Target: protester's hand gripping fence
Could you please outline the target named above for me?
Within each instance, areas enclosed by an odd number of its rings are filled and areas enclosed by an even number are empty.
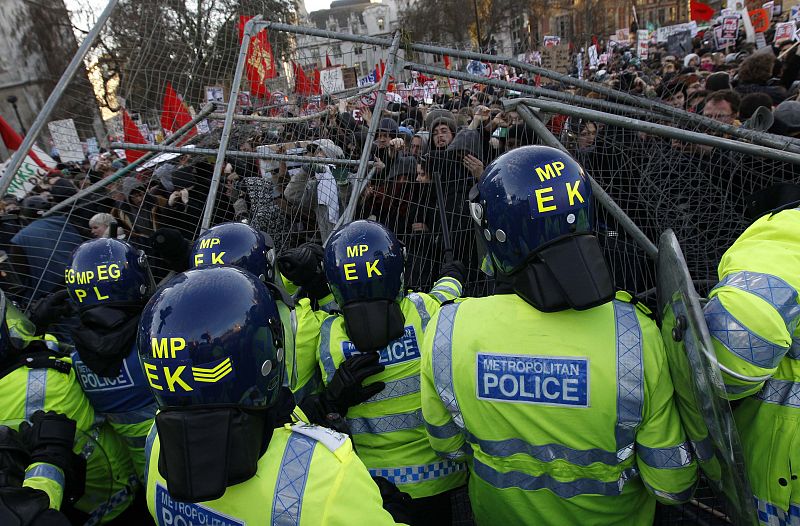
[[[684,250],[691,275],[701,296],[715,283],[718,258],[747,225],[742,215],[747,195],[773,182],[796,180],[800,151],[798,141],[700,117],[612,86],[580,80],[509,58],[414,42],[399,34],[376,38],[297,26],[290,10],[275,9],[283,0],[253,0],[250,14],[270,14],[272,21],[255,19],[243,27],[258,43],[259,59],[239,42],[238,12],[209,17],[196,47],[175,37],[186,28],[172,8],[154,0],[120,0],[87,36],[85,59],[89,73],[67,72],[22,147],[38,142],[47,151],[48,133],[64,158],[79,141],[69,176],[82,189],[74,199],[51,187],[43,169],[36,180],[25,162],[15,178],[8,172],[1,181],[19,197],[51,191],[60,203],[37,228],[11,241],[26,226],[9,213],[0,221],[0,275],[3,289],[22,306],[62,286],[64,266],[74,246],[93,235],[88,221],[102,212],[113,216],[128,241],[148,252],[157,281],[190,264],[178,239],[191,242],[204,224],[245,219],[271,235],[278,251],[312,241],[323,243],[334,228],[355,219],[374,218],[394,230],[407,248],[406,285],[423,291],[431,287],[445,255],[445,232],[455,256],[467,265],[466,295],[491,293],[493,283],[481,270],[483,256],[468,209],[468,193],[480,174],[470,156],[486,164],[512,145],[501,130],[514,131],[516,144],[543,144],[566,148],[592,176],[598,198],[597,228],[617,285],[654,304],[656,241],[663,230],[673,228]],[[464,141],[459,148],[436,150],[432,134],[420,141],[380,121],[386,117],[415,128],[412,132],[430,132],[433,122],[474,130],[479,142]],[[151,141],[161,128],[167,82],[197,111],[179,124],[166,142]],[[714,523],[726,510],[703,492],[682,514],[662,514],[661,524],[674,524],[696,515]],[[533,82],[522,84],[462,72],[470,60],[504,65]],[[485,120],[460,91],[477,87],[502,99]],[[112,159],[94,151],[112,144],[132,154],[152,152],[129,167],[112,166]],[[426,120],[434,114],[430,98],[444,95],[467,102],[444,116]],[[261,80],[270,93],[256,94],[248,67],[261,72],[281,70],[279,75]],[[105,123],[99,117],[120,108],[123,102],[131,119],[126,134],[120,113]],[[156,240],[155,231],[164,227],[176,229],[181,237]],[[398,102],[410,92],[421,104],[404,106]],[[418,73],[431,77],[424,89],[413,81]],[[96,110],[93,91],[101,94],[102,110]],[[441,67],[444,55],[453,60],[452,70]],[[319,87],[315,87],[314,69],[320,71]],[[434,189],[437,179],[442,185],[441,197]],[[393,100],[381,108],[387,91]],[[76,162],[87,153],[92,162]]]

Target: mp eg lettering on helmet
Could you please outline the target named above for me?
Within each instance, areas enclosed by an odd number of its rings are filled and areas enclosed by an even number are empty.
[[[578,407],[589,407],[589,374],[587,358],[513,355],[504,355],[477,353],[477,393],[479,399],[495,401]]]
[[[188,359],[178,359],[178,352],[186,350],[186,342],[184,338],[151,338],[151,358],[159,362],[154,363],[149,360],[143,360],[143,368],[149,384],[154,389],[162,391],[166,388],[170,392],[178,394],[191,392],[205,384],[213,384],[234,379],[235,375],[231,358],[227,357],[210,363],[195,365]]]
[[[365,244],[359,244],[357,245],[351,245],[346,247],[346,253],[349,258],[361,258],[365,253],[369,251],[369,246]],[[366,269],[366,278],[368,279],[374,276],[383,276],[382,272],[378,268],[379,259],[362,261],[365,265]],[[357,263],[350,262],[352,263],[346,263],[342,266],[345,275],[345,279],[349,281],[357,280],[359,279],[359,275],[357,271]]]
[[[117,263],[97,265],[94,270],[76,271],[70,268],[65,269],[65,282],[69,285],[87,285],[97,281],[117,281],[121,276],[121,268]],[[82,303],[89,293],[86,289],[75,288],[74,293],[77,300]],[[102,294],[96,285],[90,289],[95,295],[98,301],[102,301],[110,297]]]

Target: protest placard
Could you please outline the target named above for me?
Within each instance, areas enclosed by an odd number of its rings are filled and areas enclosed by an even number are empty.
[[[82,162],[84,158],[83,148],[80,141],[74,121],[71,119],[63,119],[65,120],[52,121],[48,123],[48,127],[55,146],[58,150],[60,159],[64,162]]]

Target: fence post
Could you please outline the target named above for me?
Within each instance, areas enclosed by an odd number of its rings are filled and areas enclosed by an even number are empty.
[[[38,136],[64,92],[68,84],[74,77],[79,68],[83,66],[83,60],[116,6],[119,0],[110,0],[94,26],[86,36],[45,103],[44,107],[40,111],[18,150],[14,153],[8,166],[0,181],[0,196],[5,195],[23,162]]]
[[[588,173],[595,199],[619,222],[623,229],[631,235],[644,250],[650,258],[657,259],[658,250],[654,243],[650,240],[593,178]],[[556,148],[568,153],[566,149],[561,143],[547,128],[544,123],[534,116],[530,109],[524,105],[520,104],[515,108],[521,118],[530,126],[545,145]]]
[[[214,212],[214,205],[225,161],[225,154],[233,127],[233,117],[239,93],[247,55],[251,40],[255,33],[255,28],[261,21],[263,15],[257,15],[249,20],[245,25],[236,68],[233,80],[220,141],[208,194],[201,222],[201,231],[208,229]]]
[[[395,31],[386,64],[386,70],[382,77],[378,88],[376,101],[365,141],[362,150],[358,169],[352,187],[350,198],[345,210],[337,223],[337,227],[350,222],[354,216],[358,198],[368,180],[365,180],[366,173],[376,133],[385,105],[386,93],[390,76],[394,75],[400,40],[400,31]],[[326,238],[324,244],[328,243]]]

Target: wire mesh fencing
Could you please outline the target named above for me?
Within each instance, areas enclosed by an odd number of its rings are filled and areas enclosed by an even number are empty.
[[[374,39],[288,25],[295,15],[278,0],[251,0],[246,9],[200,13],[153,0],[120,0],[86,55],[87,72],[78,74],[62,88],[46,126],[37,131],[40,149],[50,153],[51,140],[60,157],[59,174],[43,169],[14,177],[9,189],[18,198],[37,196],[22,205],[27,219],[16,213],[21,205],[6,199],[0,229],[0,287],[23,307],[62,287],[68,255],[82,241],[107,234],[112,219],[119,226],[116,235],[148,253],[157,282],[186,266],[185,247],[201,232],[204,215],[213,224],[244,219],[270,235],[278,252],[308,242],[324,243],[334,228],[360,218],[380,221],[396,233],[407,249],[406,285],[417,290],[429,290],[449,253],[467,265],[465,296],[490,295],[494,286],[468,206],[469,193],[487,165],[505,152],[530,143],[566,147],[598,185],[597,230],[617,286],[655,303],[654,242],[667,227],[675,231],[701,295],[716,283],[716,266],[723,252],[748,224],[742,217],[747,195],[774,182],[796,180],[800,147],[791,140],[678,110],[642,97],[621,81],[607,86],[589,83],[511,59],[415,42],[397,33]],[[659,524],[722,523],[725,511],[703,489],[690,507],[659,509]],[[460,71],[476,61],[505,67],[499,75],[482,77]],[[273,13],[273,21],[253,21],[248,35],[245,15]],[[531,123],[514,103],[530,108],[536,121]],[[452,57],[453,69],[444,68],[444,57]],[[115,152],[126,154],[127,165]]]

